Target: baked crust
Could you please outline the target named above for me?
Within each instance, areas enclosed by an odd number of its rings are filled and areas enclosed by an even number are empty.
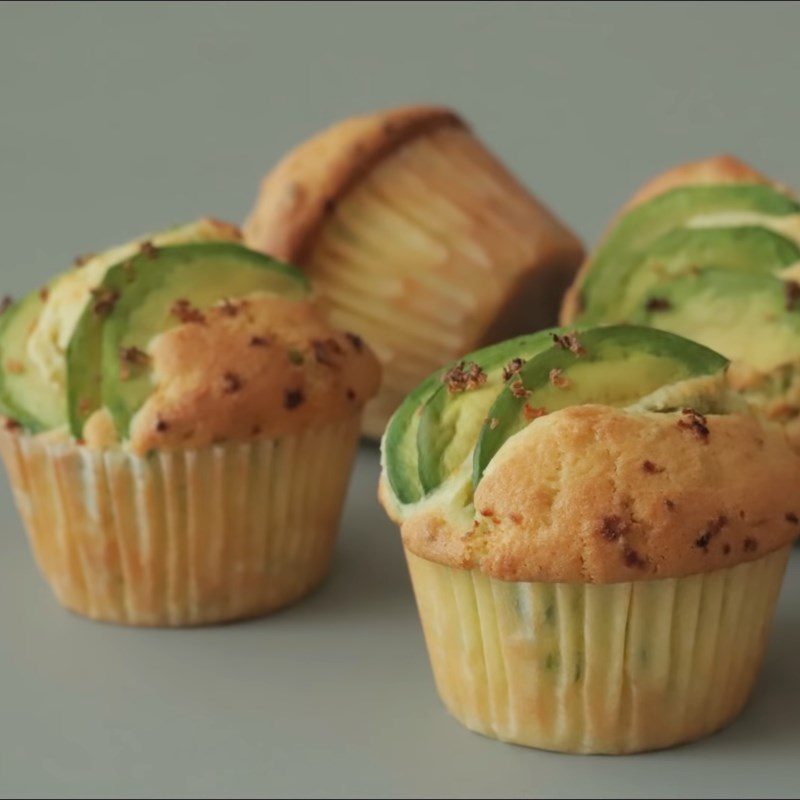
[[[607,228],[603,238],[612,230],[622,216],[634,208],[668,191],[685,186],[739,183],[758,183],[769,184],[782,191],[791,193],[786,187],[774,181],[751,167],[746,163],[728,154],[721,154],[707,159],[678,165],[659,174],[643,185],[620,210]],[[562,302],[560,321],[562,325],[570,325],[580,313],[580,292],[585,276],[592,266],[592,257],[588,256],[584,261],[574,281],[565,294]]]
[[[451,110],[440,106],[416,105],[393,109],[347,119],[319,133],[293,150],[263,179],[256,203],[243,227],[246,245],[279,259],[301,263],[319,227],[333,210],[338,199],[355,182],[380,160],[415,137],[445,126],[466,127],[465,123]]]
[[[289,435],[359,413],[364,403],[377,392],[381,370],[371,350],[359,337],[332,329],[313,302],[260,293],[220,305],[206,313],[204,322],[186,322],[159,335],[150,346],[155,389],[131,422],[129,447],[139,455],[154,449],[198,448],[217,442]],[[108,447],[107,428],[101,417],[89,420],[85,432],[88,446]]]
[[[430,502],[408,510],[401,524],[404,545],[419,557],[458,568],[475,569],[502,580],[603,583],[679,577],[723,568],[760,557],[789,543],[800,533],[800,459],[790,451],[779,428],[765,428],[755,417],[744,414],[707,416],[708,437],[697,434],[682,414],[631,412],[600,405],[572,406],[536,420],[501,448],[475,491],[473,520]]]

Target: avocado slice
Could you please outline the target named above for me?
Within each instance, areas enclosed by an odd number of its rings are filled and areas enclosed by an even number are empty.
[[[561,339],[525,363],[515,380],[504,387],[491,406],[479,433],[473,456],[473,486],[477,486],[490,462],[504,442],[539,416],[573,405],[593,403],[622,407],[629,405],[663,387],[692,377],[715,374],[729,364],[723,356],[697,343],[664,331],[626,325],[596,328],[582,332],[578,338]]]
[[[33,292],[9,307],[0,317],[0,412],[16,421],[29,431],[35,433],[63,425],[65,418],[63,398],[50,387],[38,371],[32,368],[27,355],[27,346],[30,333],[35,325],[44,306],[47,287],[41,290]]]
[[[721,185],[690,186],[678,188],[660,195],[626,213],[613,229],[599,249],[585,278],[581,290],[582,311],[579,320],[587,324],[617,319],[620,291],[625,292],[631,276],[646,258],[653,243],[677,228],[683,227],[694,218],[706,214],[731,211],[754,212],[775,216],[783,216],[800,212],[800,203],[770,186],[759,184],[725,184]],[[727,253],[736,252],[731,245]],[[713,266],[721,266],[718,260]]]
[[[800,357],[800,298],[792,299],[791,290],[796,284],[784,281],[777,277],[715,269],[707,269],[685,276],[658,288],[658,297],[645,298],[631,318],[634,323],[652,326],[691,338],[722,353],[732,360],[741,361],[766,373]]]
[[[636,311],[644,296],[657,296],[658,288],[665,283],[706,268],[741,271],[769,275],[773,275],[800,261],[800,246],[795,242],[767,228],[752,226],[736,227],[678,228],[657,239],[632,267],[630,275],[616,302],[613,314],[615,318],[605,320],[611,322],[628,321],[632,312]]]
[[[480,350],[470,356],[467,362],[477,364],[482,373],[483,384],[469,390],[453,392],[450,386],[440,382],[436,389],[426,400],[421,410],[417,438],[419,480],[424,493],[428,494],[444,482],[469,456],[488,410],[504,383],[504,373],[509,365],[521,366],[526,360],[552,345],[552,330],[545,330],[531,335],[519,337]]]
[[[262,291],[300,298],[308,292],[307,280],[299,270],[237,244],[225,242],[212,242],[155,248],[138,254],[110,268],[94,293],[94,299],[84,310],[70,342],[67,355],[69,420],[73,436],[80,438],[87,418],[102,406],[108,407],[121,439],[127,435],[131,419],[154,389],[147,362],[132,366],[121,359],[122,352],[146,353],[152,338],[182,321],[171,311],[176,301],[185,301],[188,307],[202,311],[226,298],[235,298]]]

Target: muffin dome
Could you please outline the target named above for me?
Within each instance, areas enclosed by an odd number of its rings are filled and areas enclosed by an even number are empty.
[[[565,297],[562,312],[562,323],[603,324],[627,322],[648,325],[692,338],[724,354],[733,361],[730,378],[766,416],[782,424],[795,445],[800,446],[800,294],[797,269],[800,264],[800,203],[791,192],[734,158],[723,156],[671,169],[646,184],[623,209]]]
[[[789,543],[800,531],[800,509],[791,505],[800,477],[800,464],[777,428],[764,427],[728,387],[725,359],[710,350],[669,333],[632,326],[611,326],[604,328],[550,331],[481,350],[431,379],[397,411],[384,436],[381,498],[400,526],[407,550],[425,559],[506,580],[601,583],[679,577],[754,560]]]
[[[298,270],[241,246],[239,232],[228,224],[205,220],[136,241],[89,259],[5,311],[0,332],[2,375],[0,407],[8,419],[34,433],[47,432],[56,437],[70,436],[93,447],[121,446],[139,455],[153,449],[196,448],[217,442],[289,434],[346,417],[375,393],[380,372],[373,355],[358,336],[333,330],[318,312],[304,276]]]
[[[244,226],[245,242],[254,248],[299,265],[318,289],[334,325],[357,332],[374,348],[385,369],[381,392],[365,411],[365,432],[379,438],[389,417],[409,391],[438,366],[483,344],[555,322],[554,311],[580,260],[580,242],[491,155],[457,114],[447,108],[413,105],[346,120],[310,139],[284,158],[264,179],[258,198]]]

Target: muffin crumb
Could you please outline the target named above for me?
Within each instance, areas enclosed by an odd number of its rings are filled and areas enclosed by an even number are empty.
[[[541,407],[533,408],[529,403],[525,403],[523,410],[524,417],[529,422],[545,415],[548,413],[545,407]]]
[[[48,300],[50,292],[49,287],[45,286],[40,288],[38,294],[40,299],[44,304]]]
[[[607,541],[611,542],[616,541],[621,537],[628,528],[628,524],[618,515],[610,515],[602,518],[599,530],[601,537]]]
[[[243,386],[243,382],[240,376],[236,373],[228,370],[223,377],[223,390],[225,394],[232,394],[240,391]]]
[[[95,254],[91,253],[87,253],[85,254],[81,254],[75,257],[72,262],[74,267],[77,268],[83,267],[87,263],[93,258]]]
[[[794,311],[800,298],[800,283],[790,280],[784,281],[784,289],[786,305],[786,309],[789,311]]]
[[[503,371],[502,373],[504,382],[508,382],[513,376],[517,375],[522,367],[525,363],[525,360],[519,357],[514,357],[508,364],[503,367]]]
[[[695,541],[695,547],[708,553],[708,548],[713,538],[717,536],[728,523],[728,519],[725,515],[721,514],[716,518],[709,522],[704,532]]]
[[[115,290],[110,289],[103,287],[94,287],[90,292],[93,298],[92,312],[99,317],[106,317],[112,312],[119,298],[119,293]]]
[[[175,316],[183,323],[196,323],[201,324],[205,323],[205,315],[199,309],[195,307],[185,298],[176,299],[169,312]]]
[[[662,297],[651,297],[647,302],[645,306],[646,310],[650,312],[657,311],[666,311],[672,308],[670,301]]]
[[[683,418],[679,419],[677,423],[678,427],[689,431],[697,438],[703,442],[707,443],[710,433],[705,416],[691,408],[684,408],[682,411]]]
[[[6,294],[0,300],[0,314],[5,313],[13,304],[14,300],[10,295]]]
[[[557,388],[569,388],[571,381],[564,375],[563,370],[558,368],[550,369],[549,376],[549,382]]]
[[[284,394],[284,407],[289,410],[296,408],[302,404],[305,399],[303,391],[299,389],[295,390],[287,390]]]
[[[449,393],[456,393],[473,390],[484,384],[487,380],[487,376],[484,370],[475,362],[468,362],[466,363],[462,361],[457,364],[442,375],[442,382],[447,386]]]
[[[586,350],[580,342],[575,332],[561,335],[555,333],[551,334],[554,344],[565,350],[568,350],[578,357],[586,356]]]
[[[151,260],[155,259],[158,256],[159,250],[151,241],[147,240],[141,243],[139,247],[139,251],[147,258]]]
[[[237,316],[243,307],[243,302],[235,302],[228,298],[224,298],[215,306],[220,312],[220,313],[226,316],[233,317]]]

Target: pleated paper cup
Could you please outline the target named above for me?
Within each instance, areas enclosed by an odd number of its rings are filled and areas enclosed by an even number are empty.
[[[358,414],[349,419],[284,438],[215,445],[203,449],[158,452],[143,458],[116,450],[98,451],[71,443],[57,443],[12,432],[0,432],[0,448],[37,563],[62,606],[90,618],[131,625],[158,626],[202,625],[261,615],[299,599],[320,583],[328,569],[360,428]]]
[[[465,726],[481,734],[521,745],[566,752],[620,754],[663,748],[703,737],[730,723],[744,707],[757,676],[790,548],[786,546],[759,559],[729,568],[682,578],[609,584],[505,582],[480,573],[439,565],[406,552],[436,684],[445,706]]]
[[[486,341],[499,341],[522,329],[531,331],[555,322],[553,312],[580,259],[580,244],[543,205],[537,202],[468,130],[447,126],[412,140],[368,172],[338,202],[330,221],[321,228],[304,263],[320,295],[326,300],[334,326],[357,331],[369,342],[385,367],[380,393],[365,408],[364,431],[377,439],[400,402],[425,376]]]

